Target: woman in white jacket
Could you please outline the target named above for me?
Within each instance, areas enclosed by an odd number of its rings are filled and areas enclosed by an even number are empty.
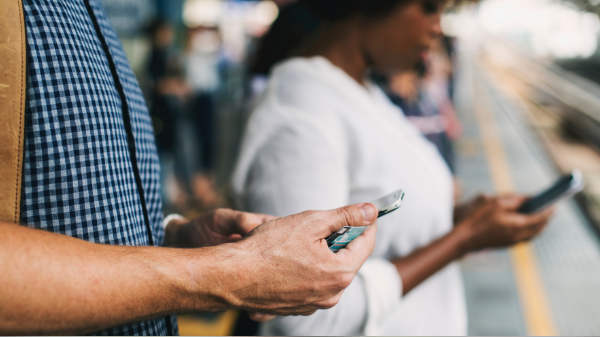
[[[262,332],[268,335],[466,335],[466,310],[459,269],[452,262],[469,252],[489,247],[507,246],[534,237],[548,221],[551,211],[529,216],[519,214],[515,211],[524,200],[522,196],[481,197],[466,205],[454,207],[451,175],[437,152],[367,78],[368,71],[391,72],[411,68],[440,33],[440,12],[446,0],[300,0],[326,22],[298,49],[297,56],[277,66],[272,73],[267,89],[250,119],[233,179],[233,187],[242,207],[248,210],[282,216],[304,209],[326,209],[346,204],[372,200],[398,189],[406,191],[405,202],[401,209],[379,220],[376,249],[333,309],[319,311],[308,317],[283,317],[264,324]]]

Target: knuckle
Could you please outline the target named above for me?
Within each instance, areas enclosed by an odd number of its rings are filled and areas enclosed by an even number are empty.
[[[314,217],[318,212],[319,211],[311,210],[306,210],[308,211],[304,211],[300,213],[302,215],[308,217]]]
[[[345,273],[340,276],[339,285],[344,289],[346,288],[352,283],[354,276],[353,274],[348,272],[349,273]]]
[[[331,276],[335,276],[331,269],[327,264],[323,262],[321,262],[313,264],[315,272],[319,275],[325,275],[326,278],[331,275]]]
[[[313,210],[307,210],[309,211],[305,211],[298,214],[298,216],[301,220],[302,223],[306,225],[310,224],[310,223],[314,218],[318,216],[318,212]]]
[[[320,282],[311,282],[311,284],[304,287],[302,292],[304,293],[305,299],[302,303],[302,305],[315,305],[327,297],[324,289],[319,287]]]
[[[226,214],[226,210],[221,208],[217,209],[212,212],[212,217],[211,217],[213,222],[219,222],[220,219]]]
[[[300,315],[305,316],[309,316],[316,312],[316,310],[310,309],[312,310],[302,312],[301,314],[300,312]]]
[[[352,273],[342,272],[336,275],[332,281],[332,287],[331,285],[332,290],[336,292],[336,293],[343,290],[349,286],[352,281],[353,277]]]
[[[343,289],[343,281],[342,277],[338,271],[334,269],[326,267],[326,265],[320,264],[317,270],[321,281],[313,283],[311,286],[314,285],[315,289],[313,290],[324,296],[330,296],[332,292],[333,294]]]
[[[333,297],[331,297],[323,301],[319,304],[319,307],[323,309],[328,309],[334,307],[339,301],[339,297],[337,296]]]
[[[241,224],[245,224],[250,223],[252,222],[252,218],[250,214],[246,213],[239,213],[237,217],[237,221]]]
[[[341,208],[337,210],[337,214],[344,219],[345,223],[350,224],[354,223],[352,222],[353,218],[351,212],[346,208]]]

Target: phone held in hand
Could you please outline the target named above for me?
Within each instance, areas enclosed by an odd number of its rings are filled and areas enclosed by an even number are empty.
[[[326,240],[329,247],[333,252],[337,252],[343,248],[367,229],[367,226],[354,227],[352,226],[344,226],[343,228],[327,237]],[[371,202],[378,210],[378,218],[390,213],[400,208],[406,194],[401,189]]]
[[[540,211],[562,199],[564,199],[574,195],[582,190],[584,186],[582,175],[580,171],[575,170],[570,173],[562,176],[552,185],[550,187],[524,202],[518,210],[519,213],[530,214],[535,213]]]

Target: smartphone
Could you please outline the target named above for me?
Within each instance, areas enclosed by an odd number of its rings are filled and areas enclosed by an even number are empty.
[[[344,226],[343,228],[327,237],[326,240],[329,247],[333,252],[337,252],[343,248],[366,230],[368,226],[362,226],[358,227],[350,226]],[[400,208],[406,194],[401,189],[371,202],[378,210],[378,218],[390,213]]]
[[[529,199],[518,209],[518,212],[526,214],[532,214],[541,211],[547,207],[562,199],[570,197],[579,192],[583,189],[584,184],[581,172],[579,170],[575,170],[570,173],[562,176],[552,185],[550,187]]]

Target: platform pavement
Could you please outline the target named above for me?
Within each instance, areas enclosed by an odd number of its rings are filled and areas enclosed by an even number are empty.
[[[514,250],[486,251],[472,255],[461,262],[467,299],[470,335],[535,335],[548,334],[571,335],[600,335],[600,240],[574,201],[570,200],[559,205],[555,216],[544,233],[531,243]],[[465,131],[462,137],[457,143],[457,176],[461,180],[465,197],[473,196],[478,192],[492,193],[498,190],[512,190],[533,193],[550,184],[558,175],[558,171],[523,115],[522,106],[510,101],[494,83],[495,80],[478,60],[477,50],[472,46],[461,46],[459,50],[459,68],[457,88],[457,110]]]

